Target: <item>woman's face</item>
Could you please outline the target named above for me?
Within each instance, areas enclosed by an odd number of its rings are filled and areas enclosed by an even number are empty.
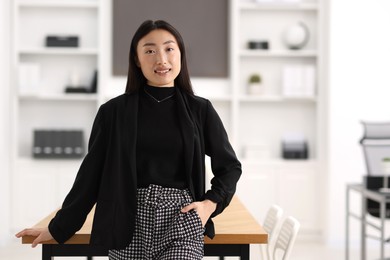
[[[167,87],[174,86],[174,80],[180,72],[181,66],[181,52],[174,36],[168,31],[161,29],[156,29],[147,34],[138,42],[137,49],[137,53],[138,61],[136,61],[137,65],[141,68],[143,74],[147,80],[148,85],[159,87]]]

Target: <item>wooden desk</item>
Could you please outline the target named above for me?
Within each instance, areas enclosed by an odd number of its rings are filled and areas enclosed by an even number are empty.
[[[214,219],[216,234],[213,240],[205,236],[205,256],[220,256],[222,260],[224,256],[240,256],[242,260],[249,260],[249,256],[250,244],[265,244],[268,240],[268,235],[261,226],[252,216],[243,205],[235,196],[227,209],[221,214]],[[89,244],[94,210],[89,213],[86,221],[81,229],[63,245],[57,244],[54,240],[43,243],[42,251],[42,260],[48,260],[55,256],[87,256],[89,260],[94,256],[107,256],[107,249]],[[46,227],[56,212],[54,212],[34,226],[35,228],[42,227]],[[31,244],[35,237],[29,236],[25,236],[21,239],[23,244]]]

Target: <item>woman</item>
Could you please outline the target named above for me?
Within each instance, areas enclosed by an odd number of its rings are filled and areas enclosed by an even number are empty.
[[[33,248],[39,243],[53,238],[59,243],[64,243],[80,229],[92,207],[96,202],[96,207],[90,243],[108,247],[110,259],[203,259],[203,235],[214,237],[214,227],[211,218],[221,213],[231,200],[241,173],[241,166],[228,140],[227,134],[219,117],[209,101],[194,95],[188,73],[184,43],[178,31],[165,21],[149,21],[142,23],[132,39],[129,57],[129,68],[126,93],[111,100],[101,106],[94,121],[88,147],[88,152],[81,165],[74,184],[61,208],[46,229],[26,229],[20,232],[16,236],[32,235],[37,237],[33,243]],[[211,182],[212,188],[205,193],[205,155],[210,156],[214,176]]]

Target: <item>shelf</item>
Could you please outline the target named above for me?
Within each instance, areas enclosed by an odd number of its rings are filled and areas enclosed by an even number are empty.
[[[98,6],[98,1],[94,0],[20,0],[16,2],[19,7],[62,7],[67,8],[97,8]]]
[[[58,169],[59,167],[62,168],[75,168],[75,169],[79,167],[82,161],[82,159],[72,159],[68,158],[64,159],[51,159],[36,159],[32,157],[24,156],[20,156],[16,158],[16,162],[19,167],[31,169],[31,172],[33,172],[37,170],[37,169],[42,171],[42,169],[53,168]],[[69,171],[69,174],[75,174],[75,172],[73,171]],[[52,175],[55,172],[51,172]]]
[[[242,102],[316,102],[318,98],[314,97],[303,97],[305,96],[299,97],[289,97],[274,95],[264,95],[254,96],[244,95],[239,97],[239,101]]]
[[[260,11],[316,11],[319,9],[317,3],[241,3],[240,6],[240,10],[247,11],[257,10]]]
[[[230,96],[203,96],[206,98],[210,100],[210,101],[223,102],[228,102],[232,101],[232,97]]]
[[[42,47],[38,48],[22,48],[19,50],[19,54],[24,55],[98,55],[98,49],[96,48],[88,48],[68,47]]]
[[[318,160],[314,159],[284,159],[280,158],[260,159],[248,159],[244,158],[240,160],[244,165],[248,164],[257,165],[264,165],[279,166],[300,165],[314,165],[318,163]]]
[[[20,100],[32,101],[36,100],[40,100],[45,101],[45,100],[50,101],[97,101],[98,97],[97,98],[97,94],[88,94],[70,93],[68,94],[62,93],[58,94],[29,94],[31,95],[24,94],[20,94],[19,96]]]
[[[302,58],[306,58],[304,57],[312,58],[316,58],[318,55],[317,51],[313,50],[241,50],[239,54],[242,58],[260,57],[283,58],[290,58],[288,57],[295,58],[293,57]]]

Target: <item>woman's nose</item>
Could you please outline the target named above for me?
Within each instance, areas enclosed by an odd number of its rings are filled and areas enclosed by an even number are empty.
[[[165,53],[163,52],[158,52],[157,57],[157,64],[165,64],[167,62],[167,58]]]

